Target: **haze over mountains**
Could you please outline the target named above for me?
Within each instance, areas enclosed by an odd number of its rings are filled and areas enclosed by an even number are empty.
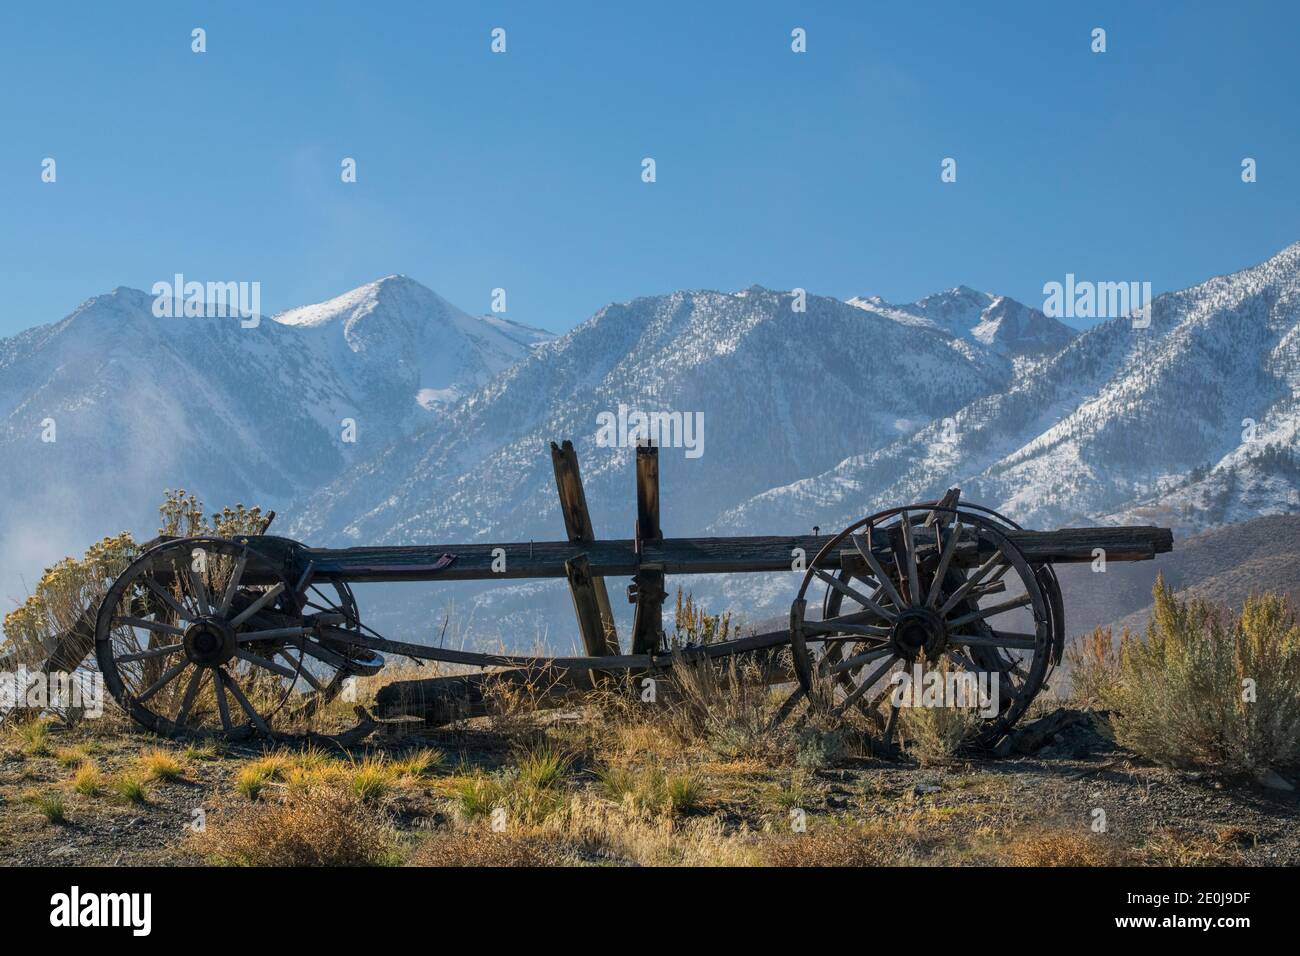
[[[1117,317],[1081,334],[1013,299],[960,287],[908,304],[808,295],[802,312],[792,294],[755,287],[735,293],[685,291],[609,305],[559,339],[499,317],[470,317],[411,279],[393,276],[245,330],[233,319],[154,319],[149,295],[124,288],[90,300],[65,319],[0,341],[0,597],[18,599],[46,563],[122,527],[150,533],[163,488],[185,486],[213,505],[252,500],[285,514],[277,530],[315,544],[515,541],[562,536],[547,442],[571,437],[577,445],[597,535],[632,535],[632,449],[597,445],[597,416],[625,408],[703,415],[703,455],[692,459],[679,447],[661,451],[664,529],[668,535],[796,532],[837,528],[878,508],[936,496],[949,485],[1034,527],[1138,520],[1194,531],[1264,514],[1300,511],[1297,429],[1300,425],[1300,247],[1297,243],[1259,266],[1155,299],[1148,329]],[[712,605],[733,601],[754,617],[782,610],[791,582],[751,578],[697,583]],[[530,618],[533,598],[568,615],[564,590],[538,585],[503,588],[474,598],[512,627]],[[57,442],[40,441],[45,419],[57,422]],[[342,441],[342,420],[356,422],[357,442]]]
[[[319,305],[303,307],[245,329],[236,318],[157,318],[148,294],[124,287],[90,299],[65,318],[0,341],[0,567],[0,598],[6,608],[37,580],[42,567],[104,535],[128,529],[150,535],[156,530],[156,509],[166,487],[196,490],[212,507],[240,501],[279,509],[431,418],[447,403],[483,383],[551,335],[499,318],[471,318],[413,280],[392,275]],[[353,423],[356,442],[345,441],[345,419]]]

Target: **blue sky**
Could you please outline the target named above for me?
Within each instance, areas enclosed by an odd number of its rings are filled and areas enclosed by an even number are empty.
[[[61,317],[86,298],[121,284],[144,288],[179,271],[191,279],[260,281],[265,312],[323,299],[388,273],[408,273],[470,312],[487,312],[493,287],[506,288],[509,316],[559,332],[609,302],[681,288],[739,289],[754,283],[844,297],[868,293],[903,302],[962,282],[1042,306],[1042,284],[1071,272],[1084,279],[1151,281],[1157,294],[1252,264],[1300,238],[1299,4],[655,3],[644,4],[494,3],[140,3],[6,4],[0,16],[0,335]],[[358,183],[340,182],[342,157],[358,160]],[[790,52],[791,28],[807,29],[808,53]],[[209,52],[191,53],[190,30],[205,27]],[[1257,159],[1259,182],[1241,183],[1240,161]],[[940,183],[942,158],[957,159],[958,182]],[[507,54],[491,54],[489,32],[507,30]],[[1106,28],[1108,52],[1090,52],[1090,31]],[[44,157],[57,159],[57,183],[40,182]],[[658,182],[641,182],[641,159],[656,159]]]

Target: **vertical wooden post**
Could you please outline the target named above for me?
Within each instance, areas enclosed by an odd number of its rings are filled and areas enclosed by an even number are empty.
[[[592,576],[586,555],[564,562],[577,620],[587,654],[593,656],[616,655],[620,652],[615,624],[604,578]],[[595,538],[581,479],[575,447],[566,439],[561,447],[552,442],[550,446],[555,477],[568,540],[575,543],[591,543]]]
[[[633,625],[632,653],[638,654],[658,652],[663,646],[662,608],[666,593],[664,589],[664,568],[642,563],[635,577],[636,603]],[[642,542],[661,540],[658,455],[658,448],[647,444],[636,447],[636,477],[637,511],[636,540],[639,559]]]

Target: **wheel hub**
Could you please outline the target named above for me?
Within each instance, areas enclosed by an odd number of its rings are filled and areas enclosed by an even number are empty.
[[[942,619],[933,611],[926,608],[910,608],[899,615],[892,627],[890,640],[896,652],[906,660],[913,660],[922,650],[930,659],[936,659],[946,644],[946,631]]]
[[[186,629],[183,639],[184,651],[188,659],[193,663],[210,666],[221,666],[234,657],[237,646],[234,630],[224,621],[214,617],[202,617],[190,624]]]

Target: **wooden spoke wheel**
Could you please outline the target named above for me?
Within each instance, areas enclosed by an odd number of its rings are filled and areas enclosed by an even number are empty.
[[[1016,526],[988,509],[932,503],[890,509],[861,520],[831,539],[810,564],[791,610],[791,647],[799,687],[782,712],[805,700],[840,717],[853,707],[867,716],[873,745],[885,751],[893,747],[901,708],[894,692],[903,670],[911,677],[941,671],[945,686],[987,690],[986,700],[965,697],[981,714],[975,745],[991,745],[1016,722],[1040,689],[1058,657],[1062,626],[1059,590],[1049,566],[1032,567],[1005,533]],[[810,603],[821,613],[808,614]]]
[[[341,636],[360,626],[351,592],[341,585],[333,600],[318,590],[322,611],[307,614],[309,602],[294,592],[279,567],[260,555],[247,541],[200,537],[168,541],[145,552],[116,579],[100,606],[95,627],[96,656],[107,687],[114,698],[138,723],[163,735],[220,733],[233,737],[272,735],[273,722],[310,714],[338,693],[346,678],[383,662],[373,651],[323,636],[337,631]]]

